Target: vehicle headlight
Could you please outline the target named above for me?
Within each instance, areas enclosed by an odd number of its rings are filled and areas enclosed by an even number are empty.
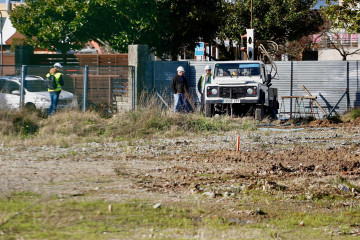
[[[249,87],[247,90],[247,94],[250,95],[256,95],[257,93],[257,87]]]
[[[253,89],[252,88],[248,88],[247,91],[248,94],[250,95],[254,93]]]
[[[218,93],[217,89],[213,88],[211,91],[211,94],[216,95]]]
[[[206,93],[208,97],[213,97],[217,96],[218,92],[218,87],[216,86],[209,86],[208,88],[207,86]]]

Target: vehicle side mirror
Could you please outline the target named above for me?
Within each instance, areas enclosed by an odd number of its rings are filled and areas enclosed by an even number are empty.
[[[20,91],[19,90],[15,90],[10,93],[14,95],[19,95],[20,97]]]

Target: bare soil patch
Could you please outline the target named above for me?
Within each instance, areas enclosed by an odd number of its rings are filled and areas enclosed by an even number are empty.
[[[0,145],[0,193],[5,197],[16,191],[29,191],[46,195],[79,199],[103,199],[107,201],[125,202],[131,199],[138,199],[156,204],[184,205],[190,208],[195,206],[224,217],[234,224],[251,224],[276,215],[266,203],[248,198],[246,191],[256,191],[287,202],[288,206],[281,201],[282,211],[286,212],[297,208],[302,209],[309,205],[312,199],[331,195],[349,197],[357,204],[360,191],[360,129],[355,125],[320,125],[302,126],[301,130],[288,127],[286,132],[283,128],[264,130],[241,130],[232,132],[211,134],[204,136],[192,135],[171,139],[158,138],[150,140],[141,140],[129,142],[95,143],[75,145],[63,148],[50,146],[15,146]],[[343,200],[334,207],[354,206]],[[240,151],[236,151],[236,139],[239,135],[241,139]],[[329,206],[320,206],[317,211],[328,211]],[[305,203],[299,200],[299,196],[304,196]]]

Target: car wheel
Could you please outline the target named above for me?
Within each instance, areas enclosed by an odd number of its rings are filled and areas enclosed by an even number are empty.
[[[212,117],[213,115],[213,105],[209,103],[205,103],[205,117]]]
[[[255,120],[260,121],[263,119],[264,109],[263,111],[263,106],[260,106],[256,108],[255,111],[255,112],[254,116]]]
[[[25,107],[26,110],[36,110],[36,107],[34,103],[26,103],[24,107]]]

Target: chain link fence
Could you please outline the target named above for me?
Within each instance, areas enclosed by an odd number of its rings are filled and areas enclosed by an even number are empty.
[[[98,109],[114,112],[119,112],[132,109],[134,108],[134,86],[135,81],[134,66],[128,66],[64,66],[61,71],[63,77],[64,83],[62,94],[70,96],[74,96],[70,107],[81,109],[85,111],[87,108]],[[45,81],[34,81],[37,80],[44,80],[49,72],[52,66],[34,65],[30,66],[17,67],[13,66],[2,66],[6,77],[0,77],[0,88],[10,90],[4,93],[5,97],[0,97],[0,101],[3,102],[2,106],[7,105],[5,99],[11,97],[10,95],[19,94],[15,92],[17,87],[19,92],[21,88],[21,79],[23,68],[26,75],[25,82],[25,96],[31,82],[32,85],[37,84],[34,88],[30,89],[41,93],[45,99],[47,91],[42,85]],[[24,96],[24,105],[29,104],[30,99]],[[12,85],[11,89],[6,86]],[[29,96],[34,93],[28,93]]]

